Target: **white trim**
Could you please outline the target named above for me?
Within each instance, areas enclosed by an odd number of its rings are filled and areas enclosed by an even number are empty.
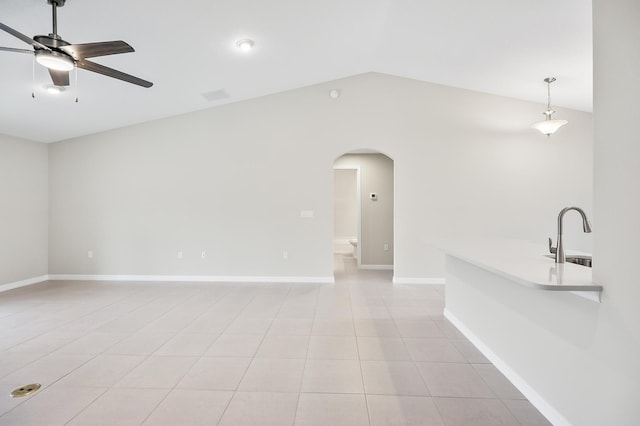
[[[367,270],[393,270],[393,265],[370,265],[360,264],[358,268],[358,269]]]
[[[14,289],[31,285],[45,281],[49,279],[49,275],[44,275],[36,277],[10,283],[0,285],[0,292],[2,292]]]
[[[241,283],[335,283],[334,276],[200,276],[166,275],[92,275],[70,274],[53,274],[48,276],[50,280],[68,280],[73,281],[77,280],[96,281],[110,281],[165,282],[218,282]]]
[[[529,401],[532,405],[538,409],[542,415],[546,417],[549,422],[556,426],[564,425],[571,426],[570,422],[551,405],[534,389],[519,375],[512,369],[499,357],[476,335],[468,328],[453,314],[445,307],[444,315],[484,356],[491,361],[494,365]]]
[[[394,276],[392,280],[393,284],[410,284],[433,285],[441,285],[445,284],[445,278],[441,277],[427,278],[401,278]]]

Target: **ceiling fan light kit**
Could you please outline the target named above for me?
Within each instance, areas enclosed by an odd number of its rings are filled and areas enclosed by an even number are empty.
[[[45,86],[46,90],[50,93],[56,95],[60,94],[65,91],[65,87],[61,86],[57,86],[52,84]]]
[[[73,60],[67,56],[56,51],[36,50],[35,53],[36,61],[41,65],[49,69],[60,71],[70,71],[75,67]]]
[[[52,22],[53,26],[52,33],[46,35],[37,35],[31,38],[0,22],[0,30],[4,31],[26,43],[32,46],[33,50],[0,47],[0,51],[33,54],[37,63],[47,68],[51,77],[54,86],[63,88],[70,85],[69,72],[75,69],[79,68],[146,88],[152,87],[153,83],[125,73],[88,60],[88,58],[132,52],[135,50],[128,44],[122,40],[79,44],[71,44],[61,38],[57,33],[57,8],[65,5],[66,0],[46,0],[52,7]]]

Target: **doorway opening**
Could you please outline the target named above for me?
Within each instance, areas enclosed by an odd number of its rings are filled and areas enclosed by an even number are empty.
[[[334,161],[333,172],[333,238],[334,274],[365,269],[393,270],[394,256],[394,161],[382,153],[366,150],[344,154]]]

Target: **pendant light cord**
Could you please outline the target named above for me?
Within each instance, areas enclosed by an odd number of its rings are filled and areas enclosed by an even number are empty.
[[[550,104],[550,85],[556,80],[555,77],[549,77],[544,80],[547,84],[547,96],[548,94],[547,101],[547,109],[544,114],[546,115],[546,120],[551,120],[552,113],[556,112],[552,110]]]

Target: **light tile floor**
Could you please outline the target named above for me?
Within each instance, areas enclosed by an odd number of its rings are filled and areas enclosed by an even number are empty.
[[[336,256],[336,285],[286,284],[246,284],[74,282],[54,281],[0,293],[0,424],[5,425],[323,425],[545,425],[549,423],[443,316],[444,286],[393,286],[390,271],[357,271],[353,258]],[[10,390],[35,381],[44,387],[31,397],[10,398]]]

